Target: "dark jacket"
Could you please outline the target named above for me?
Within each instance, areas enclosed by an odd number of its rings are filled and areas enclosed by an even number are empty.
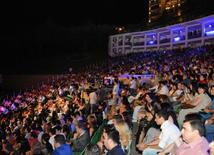
[[[118,145],[116,146],[112,149],[107,152],[107,155],[125,155],[124,150],[123,152],[122,148]]]
[[[73,141],[73,151],[76,152],[80,152],[84,150],[84,149],[90,141],[90,137],[88,132],[86,130],[85,133]]]

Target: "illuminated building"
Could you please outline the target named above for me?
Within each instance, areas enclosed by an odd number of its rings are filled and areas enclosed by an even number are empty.
[[[186,22],[168,26],[146,31],[135,32],[129,33],[124,33],[113,35],[109,37],[109,55],[112,56],[127,55],[125,54],[131,53],[149,51],[166,50],[170,50],[178,48],[196,47],[205,45],[210,44],[214,44],[214,14],[206,17]]]
[[[162,17],[164,17],[163,18],[168,16],[169,17],[178,17],[182,16],[182,10],[184,3],[185,5],[185,0],[149,0],[148,8],[149,6],[148,13],[148,23],[152,23],[156,21]]]

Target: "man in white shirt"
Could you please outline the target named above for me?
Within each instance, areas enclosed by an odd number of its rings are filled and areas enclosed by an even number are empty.
[[[156,141],[149,143],[151,144],[146,144],[145,148],[147,148],[143,151],[143,155],[156,155],[158,151],[159,152],[162,151],[162,150],[167,148],[170,144],[174,143],[180,136],[181,135],[180,131],[177,126],[172,123],[172,122],[168,120],[169,115],[167,111],[163,110],[160,110],[156,115],[156,116],[155,120],[158,125],[161,125],[161,133],[159,137]]]
[[[138,119],[137,121],[138,117],[138,113],[142,106],[142,102],[139,100],[138,105],[137,104],[134,108],[134,111],[132,117],[133,128],[134,132],[136,127],[137,129],[137,123]],[[140,86],[137,90],[138,90],[138,92],[136,96],[135,97],[131,96],[127,99],[130,100],[131,97],[133,103],[134,100],[137,100],[140,99],[141,96],[145,95],[146,91],[146,89]],[[129,103],[131,103],[130,101]]]
[[[114,81],[114,85],[112,90],[113,100],[113,104],[118,104],[119,94],[120,96],[119,92],[120,94],[120,88],[118,79],[115,79]]]
[[[51,128],[49,134],[50,135],[49,142],[52,146],[53,149],[55,149],[54,144],[54,138],[56,134],[56,129],[55,128]]]
[[[98,100],[97,96],[96,91],[94,88],[91,93],[89,95],[89,100],[90,106],[91,110],[90,108],[90,113],[93,113],[95,109],[97,102],[97,98]]]
[[[136,77],[132,77],[131,81],[130,82],[130,88],[129,86],[130,90],[130,94],[133,96],[136,95],[137,83],[136,79],[134,78]]]
[[[159,89],[157,93],[158,94],[163,95],[167,95],[169,91],[169,90],[167,86],[165,81],[160,81],[159,84]]]

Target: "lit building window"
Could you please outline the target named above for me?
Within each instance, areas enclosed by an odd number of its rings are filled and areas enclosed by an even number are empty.
[[[181,16],[181,11],[179,10],[177,15],[180,16]]]
[[[121,26],[122,27],[116,27],[115,30],[117,33],[121,33],[125,31],[125,27]]]

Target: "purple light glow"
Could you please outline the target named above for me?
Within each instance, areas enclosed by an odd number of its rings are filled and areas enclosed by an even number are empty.
[[[180,41],[181,38],[179,37],[175,37],[174,40],[175,42]]]
[[[208,36],[214,35],[214,30],[210,31],[207,31],[206,34]]]
[[[149,41],[150,46],[151,45],[154,44],[154,41]]]

